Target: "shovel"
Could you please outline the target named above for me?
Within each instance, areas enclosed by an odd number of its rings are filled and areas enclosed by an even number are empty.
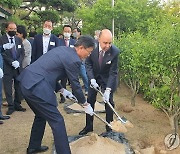
[[[110,103],[111,102],[105,101],[105,103],[107,103],[112,110],[114,112],[118,119],[119,120],[127,127],[132,128],[134,127],[132,123],[125,118],[124,116],[122,117],[120,117],[113,107]],[[101,92],[99,88],[93,88],[98,92],[99,92],[102,97],[103,97],[103,93]]]
[[[119,132],[123,133],[127,132],[127,130],[125,126],[120,123],[119,123],[116,121],[111,122],[111,124],[107,122],[107,121],[103,119],[98,115],[94,112],[93,111],[93,115],[103,122],[113,130],[117,132]],[[67,98],[73,102],[78,104],[78,101],[77,100],[72,98],[73,99],[69,98]],[[79,105],[82,107],[80,104]]]

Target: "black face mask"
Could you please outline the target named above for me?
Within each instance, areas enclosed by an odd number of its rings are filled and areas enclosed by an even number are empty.
[[[16,31],[10,31],[9,30],[8,35],[12,37],[16,35]]]

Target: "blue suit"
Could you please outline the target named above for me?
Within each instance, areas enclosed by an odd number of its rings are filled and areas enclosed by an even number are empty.
[[[92,51],[91,55],[86,59],[86,68],[89,81],[90,80],[95,78],[98,84],[101,88],[103,92],[107,87],[112,89],[110,96],[110,102],[114,107],[113,97],[113,93],[117,87],[118,71],[118,61],[119,49],[113,45],[111,46],[109,50],[105,52],[102,62],[101,67],[100,67],[98,59],[99,59],[99,45],[98,43],[96,49]],[[88,101],[91,105],[94,110],[94,107],[96,100],[97,91],[89,87],[88,90]],[[106,116],[106,121],[109,122],[113,121],[113,112],[107,104],[105,104]],[[93,116],[90,116],[86,114],[86,127],[87,127],[92,130],[93,128]],[[108,131],[111,129],[108,127],[106,127],[106,130]]]
[[[1,105],[2,107],[2,78],[0,78],[0,116],[2,116]],[[2,47],[1,45],[0,48],[0,68],[3,69],[3,60],[1,55]]]
[[[22,92],[24,97],[28,104],[35,114],[35,117],[31,133],[30,143],[28,147],[34,149],[40,147],[44,132],[46,123],[47,120],[52,129],[57,153],[60,154],[70,154],[70,150],[63,118],[59,111],[58,112],[57,105],[56,96],[54,92],[58,92],[62,86],[57,82],[67,76],[71,83],[71,85],[75,95],[80,103],[84,103],[86,101],[81,88],[78,77],[81,63],[81,61],[74,48],[66,47],[58,47],[53,49],[40,57],[40,58],[29,66],[22,72],[18,78],[20,82]]]
[[[68,78],[64,78],[61,80],[61,84],[63,88],[66,88],[66,86]],[[75,40],[71,38],[70,37],[69,43],[69,47],[74,47],[74,43],[75,45],[76,40]],[[60,42],[60,46],[66,46],[64,38],[63,39],[59,39]],[[64,103],[62,102],[65,101],[64,97],[60,94],[61,100],[60,102]]]
[[[38,59],[39,57],[43,55],[43,35],[41,34],[39,34],[35,36],[34,39],[32,48],[32,52],[31,63],[32,63]],[[51,34],[49,43],[48,47],[48,51],[56,47],[60,46],[59,38],[57,37],[53,34]]]

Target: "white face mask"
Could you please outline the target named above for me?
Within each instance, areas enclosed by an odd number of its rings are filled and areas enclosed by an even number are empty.
[[[73,34],[74,39],[75,38],[77,38],[77,33],[75,31]]]
[[[51,30],[47,28],[43,28],[43,33],[47,35],[51,33]]]
[[[70,33],[64,33],[64,37],[69,39],[71,35]]]

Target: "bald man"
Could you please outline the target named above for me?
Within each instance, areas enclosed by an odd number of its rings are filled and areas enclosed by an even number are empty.
[[[114,108],[113,94],[116,89],[117,85],[118,65],[118,61],[119,49],[113,45],[112,44],[112,35],[111,31],[107,29],[103,29],[100,34],[99,37],[98,43],[96,49],[93,50],[91,54],[86,60],[86,66],[88,78],[90,80],[90,84],[88,90],[88,101],[91,105],[93,109],[96,101],[97,92],[95,89],[99,87],[100,87],[104,95],[103,100],[111,103]],[[80,131],[79,135],[84,135],[88,133],[93,131],[93,116],[86,114],[86,124],[85,128],[81,131]],[[107,104],[105,104],[106,116],[106,121],[109,122],[113,121],[113,112]],[[111,131],[111,130],[107,125],[106,127],[106,131]]]

